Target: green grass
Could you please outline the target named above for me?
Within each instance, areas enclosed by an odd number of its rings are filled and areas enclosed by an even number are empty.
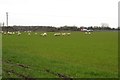
[[[78,32],[72,32],[70,36],[58,36],[54,37],[52,32],[48,32],[48,36],[44,37],[37,35],[31,34],[33,35],[29,36],[25,33],[23,33],[19,36],[15,35],[3,35],[2,39],[3,47],[2,45],[3,55],[3,78],[14,78],[23,77],[42,78],[58,78],[58,75],[53,74],[53,72],[57,74],[57,73],[62,74],[69,77],[78,78],[116,78],[118,75],[118,33],[116,32],[94,32],[90,35],[85,35],[84,33]],[[29,68],[22,67],[18,65],[21,64],[28,67]],[[24,76],[19,76],[21,75],[26,75]],[[49,70],[48,72],[46,71]]]
[[[2,34],[0,32],[0,80],[2,77]]]

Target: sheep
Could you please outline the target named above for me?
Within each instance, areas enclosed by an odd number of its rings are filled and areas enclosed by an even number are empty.
[[[47,33],[42,33],[41,36],[47,36]]]
[[[62,34],[60,33],[54,33],[54,36],[60,36]]]
[[[91,32],[88,32],[88,34],[91,34]]]
[[[69,36],[71,33],[65,33]]]
[[[10,31],[6,32],[10,35],[12,35],[12,32],[8,32]]]
[[[37,35],[37,33],[34,34]]]
[[[28,33],[28,36],[32,35],[30,34],[32,33]]]
[[[17,35],[20,36],[21,34],[22,33],[18,32]]]
[[[12,32],[12,34],[15,34],[15,32]]]
[[[87,32],[84,33],[87,34]]]
[[[65,33],[61,33],[62,36],[65,36],[67,34]]]

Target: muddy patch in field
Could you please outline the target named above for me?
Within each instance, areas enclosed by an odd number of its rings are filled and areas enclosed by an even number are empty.
[[[10,65],[12,67],[13,65],[14,67],[16,66],[16,67],[20,67],[24,69],[27,69],[27,70],[34,70],[34,71],[37,71],[39,73],[40,70],[39,69],[36,70],[36,69],[32,69],[33,68],[27,65],[24,64],[21,64],[21,63],[13,63],[11,60],[3,61],[3,64],[7,64]],[[43,72],[47,72],[47,73],[57,76],[58,78],[60,78],[60,80],[73,80],[72,77],[70,77],[70,76],[63,74],[62,73],[54,72],[48,69],[41,69],[41,71],[43,71]],[[4,70],[8,75],[15,74],[17,76],[21,78],[25,78],[25,80],[31,80],[31,77],[30,76],[25,76],[26,75],[21,74],[14,71],[14,70]],[[28,78],[30,78],[28,79]],[[33,80],[33,79],[32,79]]]
[[[18,73],[13,70],[3,70],[9,75],[13,74],[19,77],[27,79],[29,77],[22,74]]]
[[[7,63],[8,64],[13,65],[11,66],[16,66],[24,68],[29,68],[30,66],[24,64],[18,63],[15,64],[14,62],[13,64],[11,60],[6,60],[8,61],[3,61],[3,64]]]
[[[48,69],[45,69],[45,71],[56,76],[57,76],[63,80],[74,80],[69,76],[65,75],[61,73],[54,72]]]
[[[19,63],[16,65],[24,68],[29,68],[29,66],[22,64]]]

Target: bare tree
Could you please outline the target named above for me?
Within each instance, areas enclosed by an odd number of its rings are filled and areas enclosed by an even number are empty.
[[[101,27],[109,27],[109,24],[107,23],[101,23]]]

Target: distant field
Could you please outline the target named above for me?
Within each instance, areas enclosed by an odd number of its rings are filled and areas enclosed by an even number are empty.
[[[19,36],[15,35],[4,35],[2,36],[2,40],[3,46],[2,44],[3,56],[3,78],[16,78],[21,77],[26,78],[63,78],[91,78],[116,78],[118,75],[118,33],[116,32],[94,32],[90,35],[85,35],[84,33],[80,32],[71,32],[71,36],[53,36],[53,32],[48,32],[48,36],[44,37],[40,36],[40,32],[39,35],[34,35],[34,33],[30,36],[27,35],[27,33],[23,33]]]

